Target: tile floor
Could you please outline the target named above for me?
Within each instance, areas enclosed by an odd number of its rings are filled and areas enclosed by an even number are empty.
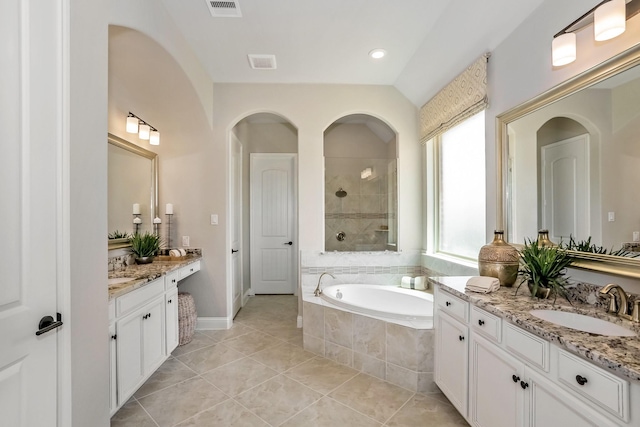
[[[177,348],[172,355],[111,419],[111,427],[263,426],[304,427],[322,426],[341,427],[373,426],[443,427],[468,425],[442,394],[417,394],[305,351],[302,347],[302,331],[296,327],[297,298],[293,296],[255,296],[240,311],[231,329],[223,331],[197,331],[191,343]]]

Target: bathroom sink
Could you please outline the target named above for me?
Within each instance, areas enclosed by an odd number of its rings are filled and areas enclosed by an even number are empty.
[[[108,286],[115,285],[131,281],[137,279],[130,277],[124,277],[120,278],[109,278],[108,281]]]
[[[530,314],[543,320],[562,326],[581,331],[596,334],[607,336],[637,336],[635,332],[624,327],[602,319],[576,313],[552,310],[531,310]]]

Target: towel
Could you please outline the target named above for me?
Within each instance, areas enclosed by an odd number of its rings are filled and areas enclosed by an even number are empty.
[[[426,276],[419,276],[414,278],[406,276],[401,278],[401,287],[406,288],[420,290],[426,290],[428,287]]]
[[[500,283],[498,279],[493,277],[479,276],[477,277],[472,277],[468,280],[466,284],[465,291],[469,291],[481,293],[489,293],[498,290],[500,287]]]
[[[171,249],[169,252],[170,256],[175,257],[179,257],[181,256],[181,252],[177,249]]]

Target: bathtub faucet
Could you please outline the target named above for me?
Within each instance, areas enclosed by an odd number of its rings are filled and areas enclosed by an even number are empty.
[[[334,279],[335,279],[335,275],[334,277],[331,273],[325,272],[324,272],[320,275],[317,286],[314,292],[314,294],[316,297],[321,295],[322,293],[322,291],[320,287],[322,277],[325,275],[329,275]]]

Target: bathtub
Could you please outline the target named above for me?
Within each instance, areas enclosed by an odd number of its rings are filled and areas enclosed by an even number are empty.
[[[433,295],[425,292],[390,286],[362,284],[343,284],[325,287],[321,295],[322,299],[336,306],[355,312],[379,318],[425,322],[433,321]]]
[[[306,350],[355,369],[413,391],[432,393],[437,391],[433,377],[434,332],[433,327],[433,295],[424,292],[387,285],[353,284],[342,284],[324,287],[321,297],[314,296],[311,288],[303,292],[303,345]]]

